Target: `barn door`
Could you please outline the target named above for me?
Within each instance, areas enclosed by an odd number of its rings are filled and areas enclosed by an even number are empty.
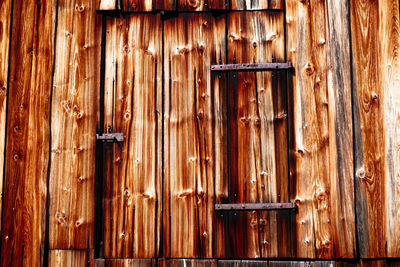
[[[99,256],[106,258],[223,258],[290,257],[293,251],[291,239],[292,205],[289,201],[289,127],[288,98],[286,79],[288,64],[275,64],[273,71],[265,65],[256,71],[252,69],[223,71],[212,71],[212,68],[227,68],[225,64],[285,62],[284,11],[245,11],[226,13],[178,13],[163,17],[158,14],[130,14],[120,18],[107,17],[105,22],[104,75],[104,86],[102,102],[104,120],[102,140],[102,178],[97,191],[101,205],[96,212],[102,219],[98,229]],[[120,136],[115,133],[123,133],[125,141],[115,143]],[[236,204],[240,204],[241,211],[233,210]]]

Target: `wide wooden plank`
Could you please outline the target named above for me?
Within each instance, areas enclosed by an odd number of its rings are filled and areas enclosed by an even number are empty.
[[[136,14],[124,19],[108,18],[107,23],[106,44],[105,103],[104,108],[105,114],[104,131],[122,132],[126,136],[123,144],[107,145],[106,149],[104,177],[105,181],[104,187],[105,193],[103,198],[104,216],[104,254],[106,258],[147,258],[157,256],[156,252],[160,238],[160,216],[158,204],[161,191],[162,176],[161,171],[161,129],[162,57],[161,42],[162,25],[159,15],[150,15]]]
[[[386,225],[382,226],[386,231],[386,236],[387,243],[386,247],[387,257],[400,257],[400,156],[400,59],[400,20],[399,1],[392,0],[388,1],[379,1],[379,24],[378,31],[379,49],[378,54],[380,55],[378,72],[381,79],[381,86],[384,88],[383,95],[384,114],[381,113],[381,118],[385,118],[384,127],[385,140],[384,144],[385,172],[385,179],[384,183],[385,189],[385,205]],[[378,94],[378,102],[382,98],[382,94]],[[367,175],[366,179],[370,180]]]
[[[49,158],[49,116],[53,59],[55,18],[53,15],[56,8],[56,1],[41,1],[37,2],[19,1],[14,1],[12,24],[11,60],[9,68],[9,101],[7,127],[7,144],[6,155],[4,195],[1,248],[1,266],[19,266],[23,264],[30,266],[39,266],[43,264],[43,257],[45,240],[46,202],[47,191],[46,186],[47,173]],[[2,2],[2,8],[7,8],[7,2]],[[8,33],[4,32],[3,38],[7,39]],[[5,20],[5,25],[9,25]],[[6,53],[3,58],[7,58]],[[8,64],[7,60],[4,64]]]
[[[7,0],[0,3],[0,59],[0,215],[2,213],[3,191],[4,160],[6,133],[6,124],[7,102],[8,80],[9,58],[10,34],[11,12],[11,0]],[[1,230],[1,222],[0,224],[0,232]],[[0,222],[1,220],[1,215],[0,216]]]
[[[331,194],[332,230],[332,241],[335,252],[334,257],[351,258],[355,256],[356,247],[354,191],[353,142],[352,109],[351,95],[352,91],[351,85],[350,46],[349,12],[350,7],[348,2],[343,2],[328,0],[326,9],[328,28],[327,50],[328,58],[327,62],[328,68],[329,135],[330,173],[330,182],[331,186],[329,192]]]
[[[229,158],[229,185],[231,203],[258,202],[271,202],[288,201],[287,137],[286,124],[286,91],[282,88],[279,76],[271,73],[233,72],[229,74],[229,104],[228,108]],[[284,62],[284,20],[283,13],[251,12],[231,13],[229,17],[228,34],[229,34],[228,59],[232,64],[270,62],[274,59]],[[278,230],[288,224],[278,222],[286,216],[275,212],[250,212],[246,213],[230,214],[228,243],[231,248],[230,257],[277,257],[280,253],[281,242],[285,243],[289,240],[284,235],[290,231]],[[290,249],[286,249],[281,256],[286,256],[290,254]]]
[[[156,260],[152,259],[98,259],[96,260],[95,261],[95,266],[98,267],[153,267],[157,266],[156,264]]]
[[[49,218],[49,248],[73,248],[85,249],[93,246],[94,218],[94,191],[96,128],[98,113],[99,84],[101,29],[100,16],[96,15],[96,5],[95,1],[86,0],[78,2],[58,0],[58,23],[56,37],[56,49],[53,92],[51,103],[51,164],[49,182],[50,197]]]
[[[169,257],[212,257],[213,253],[214,183],[214,143],[212,99],[210,65],[216,56],[216,52],[221,53],[221,42],[225,39],[224,35],[215,34],[212,29],[223,29],[224,21],[225,16],[213,16],[209,14],[183,14],[165,21],[164,69],[165,75],[164,84],[165,88],[164,159],[164,220],[164,243],[165,254]]]
[[[48,265],[50,267],[65,267],[86,266],[90,267],[94,266],[93,250],[51,250],[47,253],[49,254]]]

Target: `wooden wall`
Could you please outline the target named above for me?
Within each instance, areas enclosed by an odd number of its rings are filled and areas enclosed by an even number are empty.
[[[400,13],[398,0],[273,0],[265,1],[229,0],[224,1],[208,0],[58,0],[44,1],[1,0],[0,5],[0,113],[1,266],[96,266],[220,266],[261,266],[288,265],[289,262],[240,261],[233,258],[319,259],[336,261],[290,262],[291,265],[340,265],[396,266],[395,262],[384,258],[400,258]],[[295,70],[288,78],[281,72],[214,74],[210,73],[210,64],[272,62],[292,61]],[[278,212],[215,213],[213,203],[244,202],[296,202],[298,213]],[[105,145],[96,155],[96,132],[124,132],[124,145]],[[160,258],[206,258],[210,260],[156,260]],[[282,141],[288,132],[294,135],[289,143]],[[242,181],[239,177],[248,174],[250,179]]]

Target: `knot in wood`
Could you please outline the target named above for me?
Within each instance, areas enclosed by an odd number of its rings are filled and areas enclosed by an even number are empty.
[[[377,101],[378,100],[378,96],[376,92],[372,92],[371,97],[373,101]]]
[[[232,32],[228,34],[230,35],[228,36],[231,42],[240,40],[240,38],[236,33]]]
[[[128,44],[125,44],[123,47],[123,52],[127,54],[128,54],[132,51],[131,50]]]
[[[61,212],[56,212],[55,217],[56,215],[57,222],[60,224],[65,224],[66,222],[66,218],[65,214],[59,213]]]
[[[278,35],[274,33],[272,33],[268,35],[266,39],[267,42],[272,42],[278,38]]]
[[[256,49],[258,45],[257,41],[255,40],[253,40],[252,44],[254,49]]]
[[[83,12],[85,8],[84,4],[78,5],[77,3],[75,6],[75,10],[81,13],[82,12]]]
[[[82,183],[86,180],[85,179],[83,176],[79,176],[78,179],[79,182]]]
[[[178,48],[178,53],[184,55],[184,54],[188,54],[190,50],[188,47],[184,47],[182,48]]]
[[[243,124],[247,125],[249,123],[250,119],[247,117],[241,117],[240,120]]]
[[[365,172],[364,168],[361,168],[357,170],[356,175],[357,177],[361,179],[365,178],[366,175]]]
[[[19,124],[18,126],[17,124],[14,128],[14,132],[19,132],[20,128]]]
[[[128,111],[126,111],[124,115],[124,119],[126,120],[130,120],[131,118],[131,113]]]
[[[257,228],[257,219],[252,219],[250,224],[251,228]]]
[[[77,220],[75,223],[75,227],[77,228],[82,225],[82,220]]]
[[[194,9],[198,8],[200,4],[200,1],[198,0],[187,0],[186,3],[189,8]]]
[[[203,53],[205,49],[205,45],[202,41],[200,44],[199,42],[198,48],[201,54],[202,53]]]
[[[20,155],[17,153],[15,153],[13,157],[14,160],[16,161],[20,159]]]
[[[311,76],[314,72],[314,68],[313,64],[309,63],[308,62],[305,66],[305,71],[306,75]]]

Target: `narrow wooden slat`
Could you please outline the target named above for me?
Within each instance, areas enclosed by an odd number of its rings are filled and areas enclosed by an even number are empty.
[[[85,266],[94,266],[94,262],[95,261],[91,260],[90,252],[85,250],[50,250],[49,253],[49,257],[48,266],[51,267],[64,267]]]
[[[156,266],[156,260],[152,259],[97,259],[95,262],[95,266],[98,267],[151,267]]]
[[[280,210],[291,209],[295,209],[296,207],[294,203],[239,203],[235,204],[216,204],[215,206],[215,210],[222,211],[230,211],[239,210],[245,211],[254,210]]]
[[[213,120],[211,83],[209,67],[215,52],[214,44],[220,45],[225,37],[221,35],[215,35],[213,31],[214,25],[220,23],[220,17],[214,17],[208,14],[185,14],[165,21],[165,47],[164,51],[165,93],[165,112],[164,145],[165,156],[164,167],[164,227],[164,246],[167,250],[165,255],[169,257],[212,257],[213,250],[214,186],[214,153]],[[220,25],[215,29],[221,29]]]
[[[0,5],[0,30],[1,34],[0,43],[0,58],[2,59],[0,62],[0,215],[2,213],[3,191],[4,158],[5,147],[6,133],[6,121],[7,99],[9,59],[10,34],[11,14],[11,0],[5,0]],[[0,224],[0,232],[1,230],[1,222]],[[0,222],[1,220],[1,215],[0,216]]]
[[[56,1],[41,1],[37,3],[25,1],[14,1],[12,29],[11,58],[9,69],[10,73],[9,93],[10,97],[8,102],[7,139],[3,211],[1,249],[1,266],[19,266],[23,264],[30,266],[39,266],[43,264],[43,258],[45,238],[44,234],[46,217],[47,173],[49,157],[49,114],[52,76],[55,17],[53,16],[56,5]],[[4,28],[2,39],[6,42],[10,33]],[[2,10],[5,26],[10,25],[7,21],[5,10]],[[10,3],[2,2],[2,8],[10,8]],[[8,64],[7,60],[1,65]],[[6,71],[0,75],[7,75]],[[6,59],[7,55],[3,54]]]
[[[230,9],[235,10],[255,10],[268,9],[268,0],[255,1],[249,0],[228,0],[230,4]],[[277,0],[272,0],[275,1]]]
[[[349,19],[350,6],[348,2],[341,2],[328,0],[326,12],[328,26],[327,30],[329,38],[327,39],[328,71],[329,126],[330,183],[331,189],[327,192],[331,194],[332,230],[332,240],[335,253],[333,256],[343,258],[354,258],[356,251],[356,242],[354,191],[353,135],[352,115],[351,88],[350,36]],[[322,240],[322,244],[331,247],[328,242]]]
[[[211,65],[211,71],[269,71],[285,69],[291,69],[293,65],[289,62],[290,63],[260,63],[238,64],[229,64],[215,65]]]
[[[52,96],[51,133],[51,166],[50,173],[49,244],[49,248],[75,248],[84,249],[93,246],[94,216],[94,193],[96,126],[97,122],[100,60],[100,46],[101,30],[100,16],[96,15],[96,5],[94,1],[85,0],[78,3],[71,1],[59,1],[58,14],[58,24],[56,36],[56,49],[53,92]]]
[[[213,259],[208,260],[204,259],[172,259],[164,260],[166,259],[163,259],[159,260],[159,267],[187,267],[185,266],[194,267],[217,267],[217,261]]]
[[[381,88],[384,88],[383,94],[377,94],[378,100],[381,103],[380,99],[383,99],[384,110],[384,114],[380,114],[381,118],[385,118],[384,124],[385,144],[384,156],[385,160],[384,166],[385,166],[385,215],[387,216],[385,224],[387,245],[386,246],[387,257],[400,257],[400,185],[399,181],[400,177],[400,82],[400,20],[399,1],[391,0],[389,1],[379,1],[379,25],[378,30],[379,50],[378,54],[380,55],[378,73],[381,78]],[[372,92],[372,100],[374,96]]]
[[[103,201],[105,209],[104,226],[105,246],[105,257],[142,258],[155,257],[160,236],[158,202],[161,179],[161,147],[160,130],[162,65],[161,55],[161,21],[159,15],[145,15],[141,14],[119,19],[109,18],[107,22],[106,62],[105,109],[105,130],[110,129],[124,133],[126,139],[123,145],[114,145],[111,151],[107,151],[107,167],[104,175],[106,190]]]
[[[115,10],[117,7],[117,2],[115,2],[119,0],[99,0],[100,2],[99,6],[99,10]]]

